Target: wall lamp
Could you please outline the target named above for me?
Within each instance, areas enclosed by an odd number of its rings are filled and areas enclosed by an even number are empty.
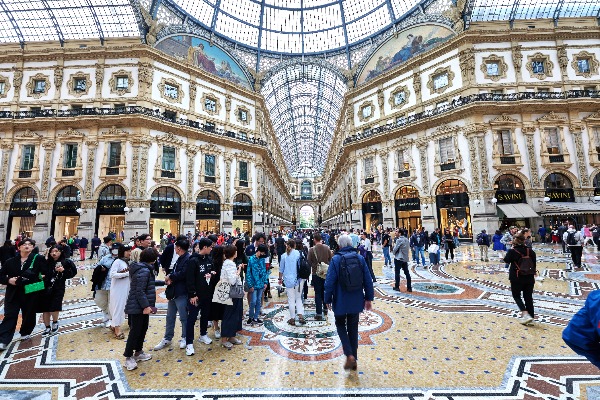
[[[144,208],[140,208],[139,211],[141,213],[143,213],[147,210]]]
[[[126,206],[126,207],[123,208],[123,211],[127,214],[133,212],[133,209],[130,208]]]
[[[476,199],[475,201],[474,199],[474,204],[477,205],[478,205],[482,202],[478,199]]]
[[[547,203],[550,202],[551,199],[547,196],[542,199],[544,200],[539,200],[538,198],[538,203],[541,204]]]
[[[497,197],[496,199],[495,197],[491,199],[490,202],[490,203],[495,204],[498,202]]]
[[[87,213],[87,210],[83,210],[82,208],[77,208],[75,211],[79,214],[81,215]]]
[[[429,205],[427,204],[423,206],[424,209],[428,209],[429,207]]]
[[[34,216],[37,215],[42,215],[43,213],[43,211],[37,211],[36,209],[32,209],[31,211],[30,209],[30,214]]]

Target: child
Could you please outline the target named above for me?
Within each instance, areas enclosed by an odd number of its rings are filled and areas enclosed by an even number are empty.
[[[261,303],[263,291],[266,289],[268,281],[269,273],[266,268],[265,258],[268,254],[268,247],[264,244],[260,244],[255,254],[249,258],[247,270],[246,281],[248,287],[248,291],[251,295],[251,299],[249,313],[249,318],[247,322],[253,326],[259,326],[263,323],[259,318],[261,310]]]

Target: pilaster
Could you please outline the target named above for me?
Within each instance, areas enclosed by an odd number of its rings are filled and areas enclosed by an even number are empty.
[[[585,161],[585,153],[583,145],[582,136],[582,132],[583,126],[577,123],[570,125],[569,129],[573,137],[575,145],[577,163],[580,181],[582,187],[590,187],[589,173],[587,171],[587,165]]]

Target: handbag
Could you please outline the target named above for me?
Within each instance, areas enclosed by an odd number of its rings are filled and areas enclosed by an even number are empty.
[[[244,290],[242,285],[240,284],[233,284],[235,285],[230,285],[229,294],[230,299],[237,298],[243,298],[244,296]]]
[[[225,280],[220,280],[217,284],[213,295],[212,302],[228,305],[233,305],[232,301],[229,294],[231,285]]]
[[[45,284],[42,276],[40,272],[38,275],[39,281],[37,282],[31,283],[24,285],[24,288],[25,294],[28,294],[41,291],[45,289]],[[35,261],[38,255],[39,254],[35,254],[33,259],[28,269],[32,269]]]
[[[165,290],[165,296],[167,299],[168,300],[173,300],[175,297],[175,288],[174,284],[169,284]]]
[[[314,254],[318,264],[317,263],[316,275],[322,279],[326,279],[328,269],[329,265],[323,262],[319,262],[316,250],[316,247],[313,247]]]

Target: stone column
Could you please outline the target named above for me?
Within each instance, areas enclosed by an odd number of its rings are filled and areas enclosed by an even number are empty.
[[[430,191],[429,182],[428,157],[427,153],[428,141],[427,139],[423,139],[422,141],[418,142],[417,146],[418,146],[420,162],[421,172],[421,185],[423,194],[428,195]]]
[[[233,160],[234,156],[228,152],[224,157],[225,163],[225,175],[224,190],[224,194],[225,202],[229,204],[233,202],[231,191],[231,164]]]
[[[5,199],[6,186],[8,174],[10,158],[12,152],[14,147],[14,143],[8,143],[4,142],[0,144],[0,148],[2,151],[2,161],[0,173],[0,202],[3,202]]]
[[[481,185],[484,190],[492,189],[490,182],[490,176],[488,164],[487,154],[485,141],[485,137],[483,132],[479,132],[477,137],[479,150],[479,154],[481,166]]]
[[[44,149],[44,163],[42,171],[40,198],[43,200],[48,200],[50,189],[50,180],[52,157],[57,143],[48,141],[41,144]]]
[[[126,214],[125,215],[124,231],[126,240],[137,235],[144,233],[149,233],[150,201],[137,201],[133,200],[131,201],[127,201],[127,205],[132,211]]]
[[[587,165],[585,161],[584,149],[583,145],[582,136],[582,131],[583,127],[579,124],[573,124],[569,127],[574,140],[575,146],[577,163],[580,181],[582,187],[586,187],[590,186],[590,175],[587,170]]]
[[[522,132],[526,139],[527,153],[528,161],[530,172],[530,176],[531,184],[532,188],[539,188],[540,186],[539,173],[534,141],[534,136],[536,128],[532,126],[522,126]]]
[[[389,179],[388,162],[388,158],[389,154],[387,150],[380,150],[379,155],[381,159],[382,165],[382,169],[383,191],[383,199],[381,200],[386,200],[390,198]]]
[[[230,204],[222,204],[221,207],[221,229],[226,232],[231,233],[233,230],[232,224],[233,218],[233,214],[232,205]]]
[[[194,194],[194,175],[196,155],[197,155],[199,148],[193,145],[188,145],[186,149],[187,164],[188,170],[187,168],[186,187],[186,195],[189,201],[194,202],[197,200],[193,198]]]
[[[95,174],[95,168],[96,152],[98,144],[97,140],[88,140],[86,142],[88,153],[88,158],[86,167],[85,190],[84,196],[88,199],[93,199],[93,181]]]
[[[36,215],[35,224],[33,228],[33,238],[36,242],[41,250],[45,250],[45,241],[49,236],[51,234],[50,230],[52,215],[53,202],[37,202],[37,211]]]
[[[474,192],[478,192],[481,186],[480,181],[479,165],[479,161],[477,157],[477,145],[476,141],[475,132],[469,132],[467,135],[469,150],[470,164],[471,168],[472,186]],[[484,152],[482,157],[486,157]]]
[[[195,233],[196,209],[196,202],[186,201],[188,202],[182,202],[181,230],[180,234],[186,234],[189,230],[192,234]]]

